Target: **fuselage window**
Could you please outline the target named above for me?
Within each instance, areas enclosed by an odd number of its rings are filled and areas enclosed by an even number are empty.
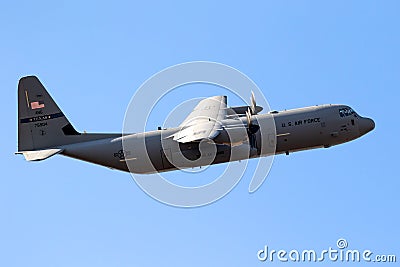
[[[351,119],[351,123],[354,127],[355,123],[354,119]]]
[[[349,116],[356,113],[355,112],[353,109],[349,108],[341,108],[340,110],[339,108],[339,113],[340,117],[345,117]]]

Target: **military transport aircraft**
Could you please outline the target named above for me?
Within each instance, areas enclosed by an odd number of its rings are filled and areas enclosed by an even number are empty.
[[[177,128],[162,129],[141,133],[128,134],[82,133],[76,131],[36,76],[28,76],[20,79],[18,86],[18,150],[17,154],[23,154],[27,161],[37,161],[46,159],[54,155],[59,154],[116,169],[136,173],[151,173],[175,170],[181,167],[185,168],[202,166],[206,161],[198,161],[201,141],[212,142],[216,147],[216,152],[209,164],[222,163],[232,161],[231,153],[232,147],[245,146],[249,152],[233,159],[238,160],[271,155],[271,153],[265,153],[261,146],[266,143],[273,146],[273,154],[280,154],[316,148],[329,147],[350,141],[362,136],[374,129],[375,124],[372,119],[359,116],[350,106],[331,104],[314,106],[282,111],[273,111],[263,114],[258,114],[263,108],[256,105],[253,93],[250,106],[227,107],[227,96],[215,96],[201,100],[185,120]],[[177,148],[189,161],[181,165],[174,159]],[[124,140],[134,140],[131,148],[128,152],[123,145]],[[271,137],[271,131],[265,132],[272,119],[274,127],[274,136]],[[135,142],[145,144],[146,150],[135,149]],[[128,167],[130,160],[135,163]]]

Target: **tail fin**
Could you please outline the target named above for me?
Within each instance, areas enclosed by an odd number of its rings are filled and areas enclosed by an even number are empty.
[[[27,151],[40,150],[59,146],[70,142],[67,136],[74,135],[81,135],[73,127],[36,76],[28,76],[20,79],[18,86],[18,151]]]

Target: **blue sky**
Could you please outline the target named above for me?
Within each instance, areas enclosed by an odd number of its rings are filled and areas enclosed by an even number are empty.
[[[274,249],[325,249],[334,245],[339,237],[346,238],[351,249],[368,249],[381,254],[396,254],[400,258],[399,237],[398,151],[400,64],[399,1],[292,1],[235,2],[229,1],[173,2],[67,1],[59,3],[52,1],[9,1],[2,4],[0,11],[0,81],[3,89],[2,112],[3,116],[1,160],[2,170],[0,190],[0,266],[261,266],[273,263],[257,261],[256,253],[266,245]],[[231,65],[249,76],[261,88],[273,109],[286,109],[325,103],[339,103],[351,105],[359,114],[374,118],[377,128],[371,133],[353,142],[330,148],[277,156],[267,180],[255,194],[248,194],[249,177],[245,177],[229,195],[212,205],[195,209],[172,208],[155,201],[140,190],[129,174],[58,156],[42,162],[28,163],[20,156],[15,156],[17,140],[16,88],[19,77],[33,74],[39,77],[76,128],[90,132],[120,132],[126,108],[133,93],[147,78],[168,66],[194,60],[209,60]],[[165,113],[153,117],[155,126],[163,122]],[[165,105],[160,107],[168,112],[171,107]],[[322,265],[337,265],[341,264],[326,262]]]

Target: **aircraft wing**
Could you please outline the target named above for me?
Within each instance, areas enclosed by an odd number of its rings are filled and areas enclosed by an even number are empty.
[[[219,135],[220,131],[222,130],[222,126],[220,125],[220,121],[226,118],[227,112],[227,96],[216,96],[204,99],[198,103],[198,104],[183,122],[179,125],[180,131],[168,137],[173,137],[173,140],[183,143],[191,142],[200,141],[204,139],[212,139]]]

